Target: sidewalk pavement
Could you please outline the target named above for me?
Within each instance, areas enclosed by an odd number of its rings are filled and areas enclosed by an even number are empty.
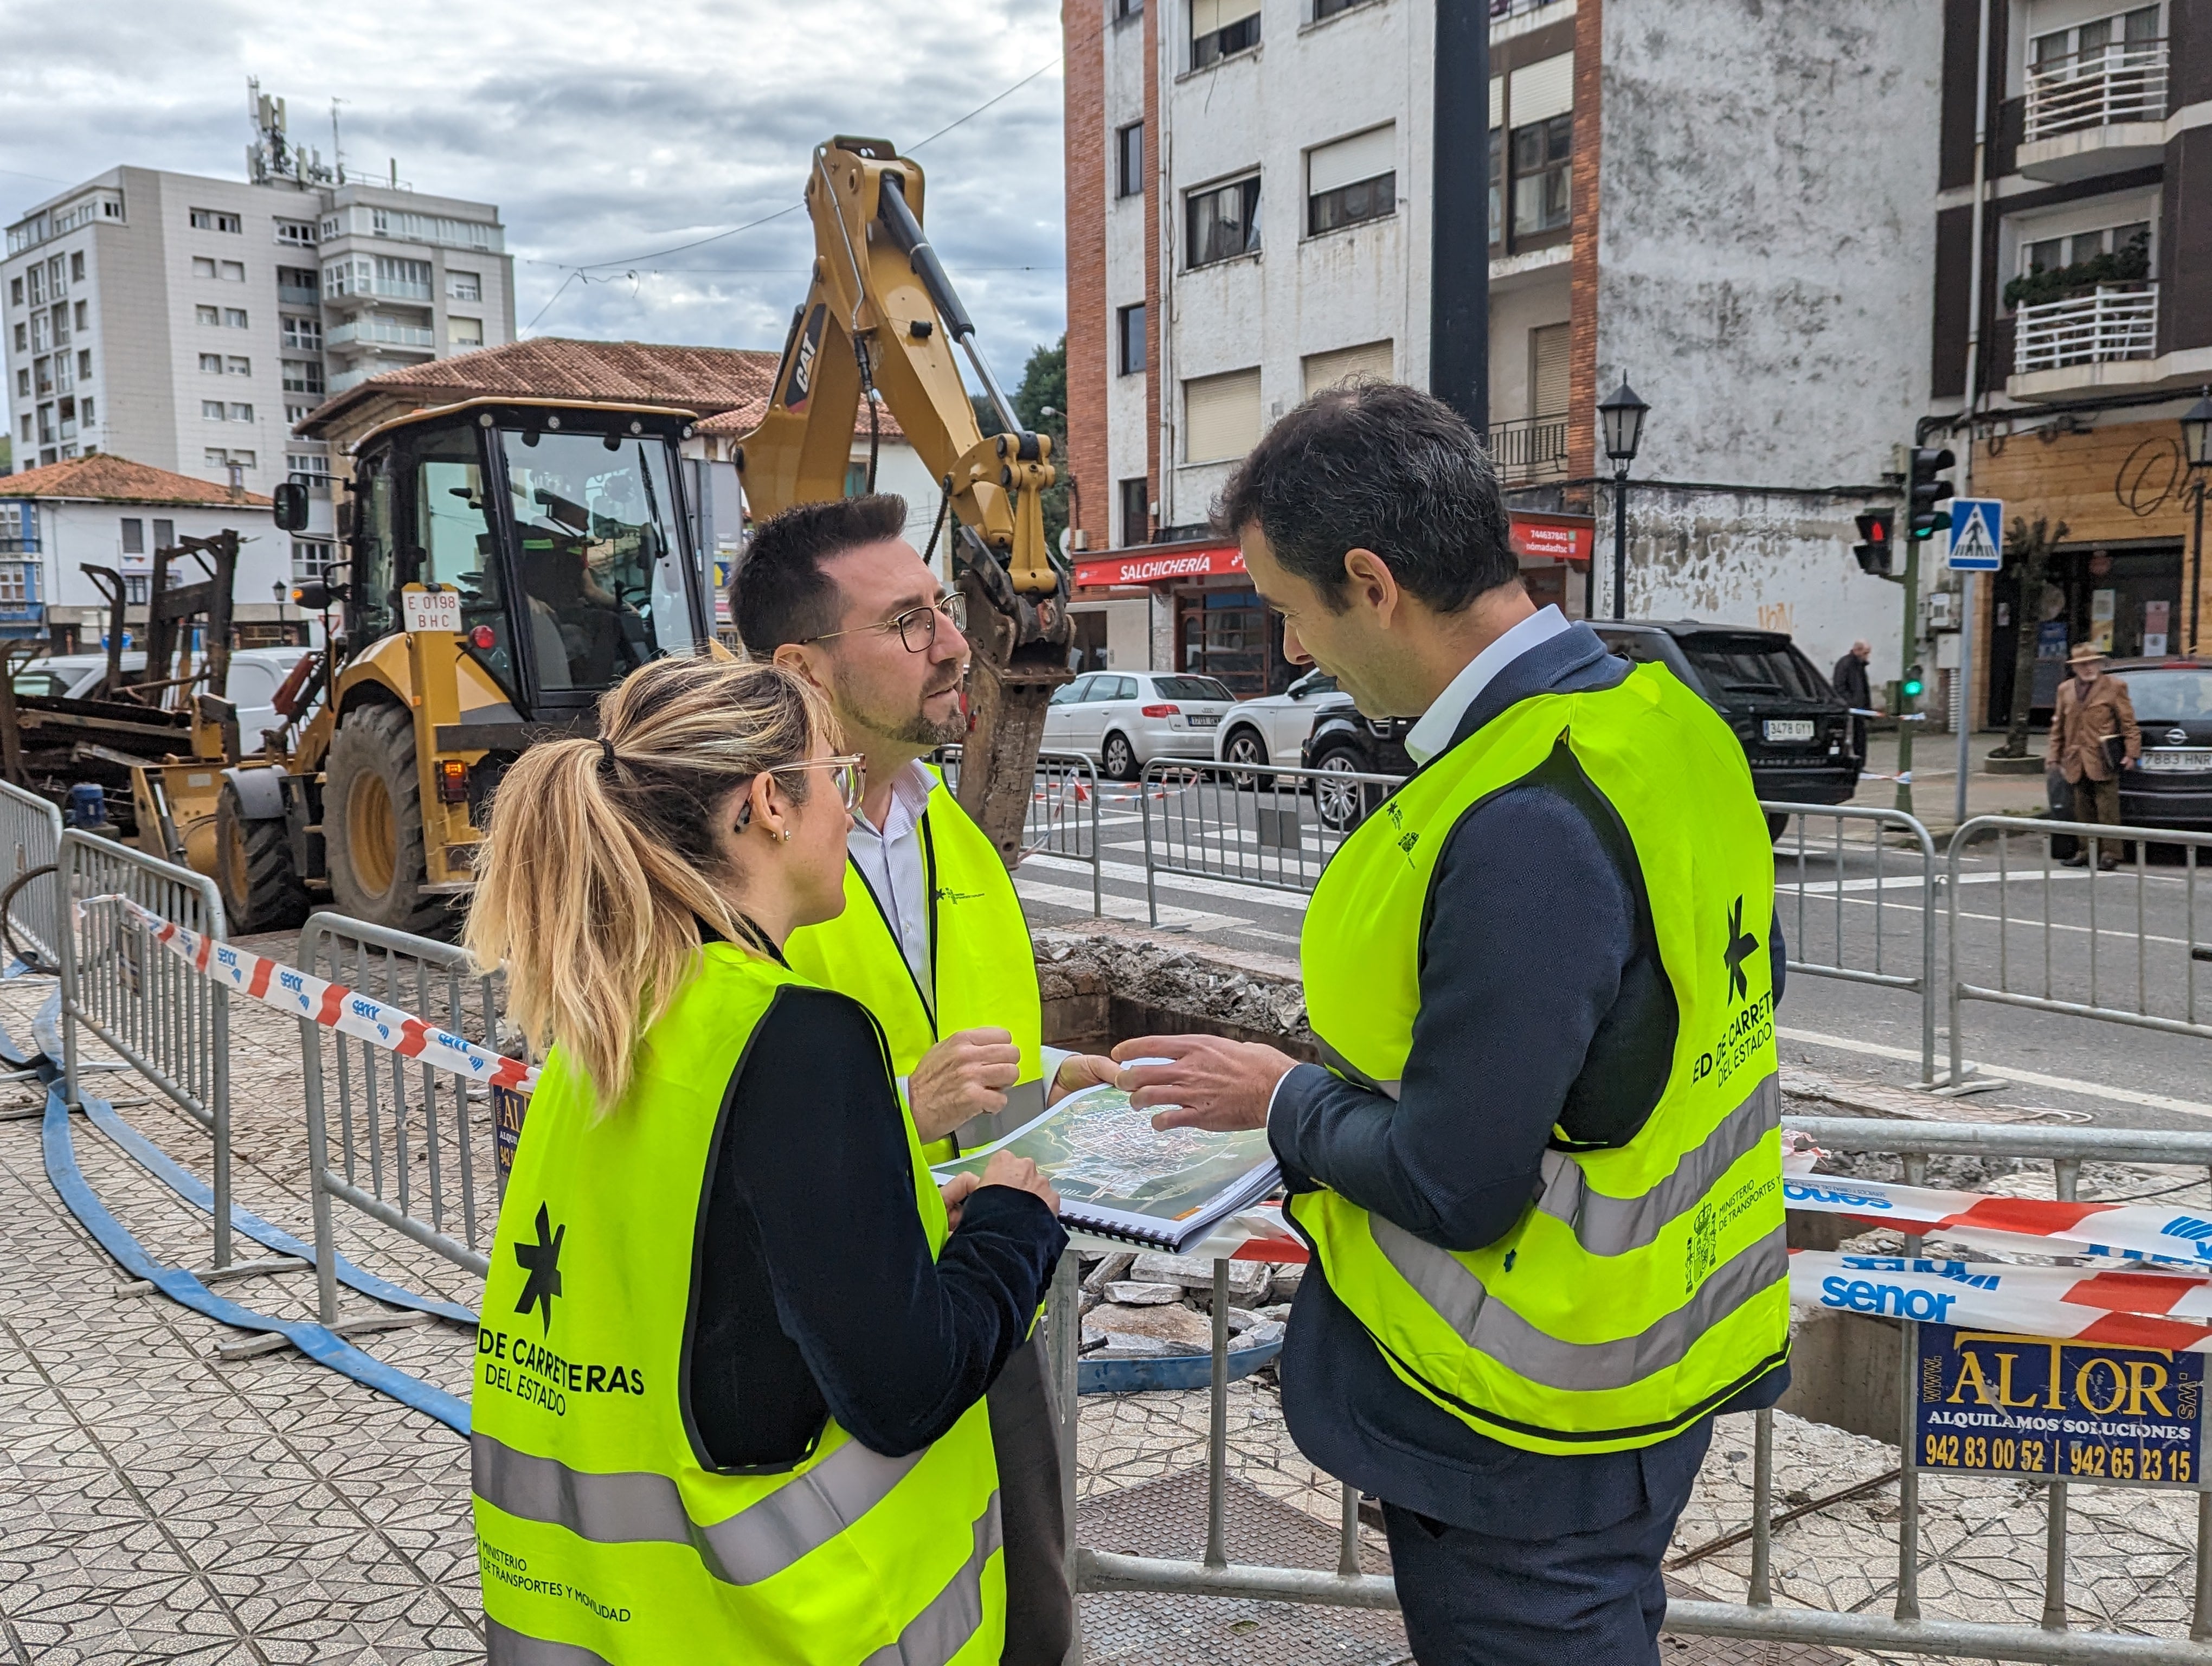
[[[1967,810],[1970,817],[1992,814],[2038,815],[2045,810],[2045,789],[2041,768],[2025,775],[1989,774],[1984,766],[1987,757],[2004,744],[2003,730],[1978,731],[1971,738],[1972,771],[1968,778]],[[1948,733],[1915,734],[1911,811],[1936,836],[1956,827],[1956,736]],[[1894,730],[1869,735],[1868,760],[1852,804],[1862,807],[1897,808],[1898,733]],[[2031,730],[2027,745],[2028,755],[2040,760],[2045,742],[2044,731]]]

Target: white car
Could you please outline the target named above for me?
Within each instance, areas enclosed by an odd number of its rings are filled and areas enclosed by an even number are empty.
[[[276,692],[308,648],[292,647],[234,649],[230,656],[227,694],[237,708],[241,745],[248,753],[260,748],[262,729],[278,727],[281,721],[271,703]],[[15,691],[41,696],[87,697],[105,673],[107,661],[104,652],[40,658],[21,666],[14,678]],[[142,671],[145,662],[143,652],[125,652],[121,667],[130,672]]]
[[[1044,721],[1044,750],[1081,752],[1098,761],[1103,775],[1115,780],[1134,780],[1146,764],[1159,758],[1212,759],[1214,734],[1224,715],[1237,705],[1232,690],[1214,678],[1188,673],[1109,671],[1085,674],[1054,691]]]
[[[1217,730],[1215,757],[1222,763],[1245,765],[1274,763],[1296,769],[1304,746],[1321,713],[1350,704],[1350,696],[1339,692],[1333,676],[1314,668],[1293,681],[1284,693],[1240,701],[1223,719]]]

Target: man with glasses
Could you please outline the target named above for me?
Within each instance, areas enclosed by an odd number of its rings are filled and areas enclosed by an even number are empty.
[[[1027,924],[1002,859],[925,760],[937,747],[965,740],[964,675],[969,654],[960,605],[905,538],[906,502],[894,495],[874,495],[791,508],[758,527],[733,580],[732,613],[747,651],[795,670],[825,691],[866,775],[848,837],[846,910],[838,919],[793,933],[785,951],[793,969],[865,1004],[882,1025],[902,1094],[927,1153],[936,1161],[1008,1133],[1066,1092],[1113,1078],[1115,1064],[1042,1048],[1040,997]],[[1073,1604],[1065,1580],[1056,1436],[1040,1352],[1033,1341],[1013,1355],[988,1395],[999,1467],[1008,1598],[1006,1662],[1059,1663],[1072,1640]]]

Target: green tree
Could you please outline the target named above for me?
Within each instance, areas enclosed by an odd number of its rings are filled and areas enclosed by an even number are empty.
[[[1048,547],[1057,552],[1060,535],[1069,523],[1069,496],[1073,480],[1066,455],[1066,350],[1065,334],[1054,345],[1036,345],[1025,362],[1022,379],[1010,396],[1016,413],[1028,429],[1051,436],[1052,459],[1057,477],[1054,485],[1043,493],[1042,509]],[[1004,431],[996,410],[988,395],[971,396],[981,434],[988,438]]]
[[[2022,516],[2014,516],[2008,532],[2004,554],[2006,569],[2016,575],[2019,587],[2014,608],[2015,622],[2014,686],[2006,741],[1993,756],[2011,758],[2025,757],[2038,644],[2038,630],[2054,548],[2069,536],[2069,528],[2063,520],[2053,528],[2047,517],[2039,516],[2031,524]]]

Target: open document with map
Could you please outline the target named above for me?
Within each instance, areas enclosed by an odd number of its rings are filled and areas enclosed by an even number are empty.
[[[1279,1183],[1279,1171],[1264,1129],[1221,1134],[1181,1128],[1161,1132],[1152,1128],[1152,1110],[1133,1108],[1127,1094],[1109,1085],[1075,1092],[1016,1131],[995,1142],[933,1167],[940,1182],[961,1172],[981,1173],[992,1155],[1003,1149],[1032,1159],[1062,1198],[1062,1220],[1068,1227],[1179,1253],[1204,1237],[1218,1221],[1267,1196]]]

